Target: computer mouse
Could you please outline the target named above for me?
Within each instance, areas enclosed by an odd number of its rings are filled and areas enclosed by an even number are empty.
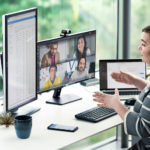
[[[126,100],[125,101],[125,105],[129,105],[132,106],[135,104],[136,100],[136,98],[130,98]]]

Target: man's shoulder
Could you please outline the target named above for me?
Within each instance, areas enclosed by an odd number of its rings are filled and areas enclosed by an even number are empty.
[[[50,58],[51,56],[49,52],[45,53],[47,54],[44,54],[43,58],[48,58],[46,57]]]
[[[49,77],[45,83],[45,85],[49,84],[50,83],[50,79]]]
[[[56,55],[56,57],[60,55],[58,51],[57,51],[55,55]]]
[[[78,71],[76,70],[71,74],[74,75],[78,74]]]
[[[56,80],[60,80],[62,79],[58,76],[56,76]]]

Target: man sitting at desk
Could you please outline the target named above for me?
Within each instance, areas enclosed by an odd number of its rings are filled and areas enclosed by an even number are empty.
[[[46,90],[46,89],[55,87],[61,85],[61,78],[56,76],[57,66],[55,65],[51,65],[49,69],[49,73],[50,77],[49,78],[44,85],[44,90]]]
[[[49,52],[44,55],[41,62],[41,67],[43,67],[51,65],[56,64],[60,62],[60,56],[58,50],[58,43],[54,43],[50,44],[49,46],[47,46],[49,50]]]
[[[71,81],[82,79],[88,77],[88,73],[86,67],[86,58],[82,57],[79,59],[79,60],[77,68],[78,69],[74,71],[71,76]]]

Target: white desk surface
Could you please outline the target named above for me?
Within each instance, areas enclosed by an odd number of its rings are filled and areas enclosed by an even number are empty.
[[[96,103],[92,101],[92,92],[87,92],[92,89],[93,89],[93,91],[98,91],[99,87],[98,86],[94,89],[94,87],[84,87],[79,84],[76,84],[63,88],[61,94],[70,93],[77,94],[77,95],[82,97],[84,99],[64,105],[60,106],[51,104],[46,104],[45,102],[53,93],[53,91],[39,95],[38,100],[31,103],[25,106],[34,105],[36,105],[41,107],[40,111],[32,115],[33,119],[33,122],[31,134],[29,138],[27,139],[18,139],[15,132],[14,126],[9,126],[11,127],[7,128],[4,126],[0,126],[0,149],[3,150],[42,150],[59,149],[63,147],[83,139],[113,127],[118,125],[122,123],[122,122],[121,118],[117,115],[114,116],[103,121],[101,121],[97,123],[92,123],[84,121],[78,120],[74,117],[75,114],[96,106]],[[71,132],[49,130],[48,131],[47,126],[52,123],[56,123],[60,124],[77,126],[80,128],[75,132],[71,133]]]

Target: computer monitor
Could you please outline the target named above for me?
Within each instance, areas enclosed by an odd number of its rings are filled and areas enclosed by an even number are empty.
[[[1,52],[0,54],[0,61],[1,69],[0,67],[1,72],[1,76],[3,72],[3,56]]]
[[[80,99],[82,98],[78,96],[73,94],[64,95],[60,95],[61,89],[63,87],[67,85],[73,84],[85,80],[90,79],[95,77],[95,65],[96,43],[96,30],[92,30],[90,31],[83,32],[81,33],[71,34],[67,36],[63,37],[56,38],[48,40],[41,41],[37,43],[37,68],[38,92],[39,93],[45,92],[51,90],[55,90],[54,93],[53,97],[46,101],[48,103],[58,104],[60,105],[72,102]]]
[[[0,102],[3,98],[3,83],[2,70],[2,53],[0,53]]]
[[[9,14],[7,14],[3,15],[3,66],[4,88],[4,108],[6,112],[14,112],[20,107],[37,99],[37,95],[36,90],[37,90],[36,81],[36,54],[37,32],[37,8],[32,8],[30,9],[21,11]],[[26,112],[19,112],[25,114],[26,114],[39,110],[39,108],[29,108],[29,111],[27,108]],[[18,112],[21,111],[20,109]]]

